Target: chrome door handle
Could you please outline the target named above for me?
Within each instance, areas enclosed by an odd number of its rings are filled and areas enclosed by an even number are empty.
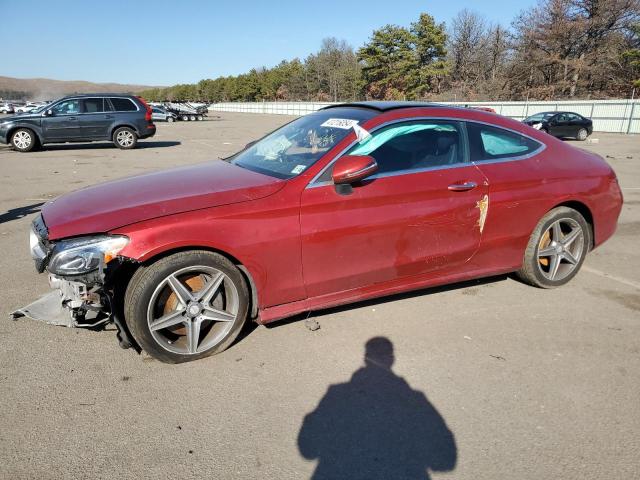
[[[459,192],[462,191],[467,191],[477,187],[477,183],[469,181],[471,182],[467,182],[458,184],[452,184],[448,186],[448,190],[453,191]]]
[[[75,117],[68,117],[68,120],[73,121],[78,119]]]

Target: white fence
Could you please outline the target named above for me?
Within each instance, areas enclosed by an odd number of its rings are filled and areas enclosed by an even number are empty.
[[[592,119],[595,131],[622,133],[640,133],[640,100],[604,100],[586,101],[556,101],[522,102],[441,102],[447,104],[491,107],[499,114],[518,120],[538,112],[559,110],[575,112]],[[212,104],[209,108],[210,111],[292,115],[299,116],[314,112],[333,103],[327,102],[232,102]]]

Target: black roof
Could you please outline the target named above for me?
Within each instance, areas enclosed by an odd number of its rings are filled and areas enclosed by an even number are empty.
[[[96,92],[98,93],[88,93],[68,94],[61,98],[68,98],[70,97],[75,98],[98,97],[108,96],[109,97],[129,97],[136,96],[132,94],[122,93]]]
[[[451,106],[435,103],[427,102],[405,101],[365,101],[361,102],[344,103],[326,106],[321,110],[344,107],[356,107],[372,109],[377,111],[384,112],[398,109],[420,107],[424,108],[427,107],[438,107],[442,108]]]

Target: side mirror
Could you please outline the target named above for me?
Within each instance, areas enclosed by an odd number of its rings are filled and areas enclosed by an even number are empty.
[[[373,157],[365,155],[350,155],[339,158],[336,162],[333,169],[332,179],[335,184],[351,184],[362,180],[377,172],[378,168],[377,163]]]
[[[52,109],[48,109],[44,112],[44,116],[53,116],[53,111]]]
[[[258,140],[255,140],[250,142],[245,145],[244,149],[247,149],[251,147],[258,142],[256,141]]]

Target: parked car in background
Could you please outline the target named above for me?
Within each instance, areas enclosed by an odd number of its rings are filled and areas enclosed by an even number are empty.
[[[155,121],[162,121],[173,122],[177,120],[177,115],[171,112],[169,112],[163,108],[158,106],[152,106],[152,119]]]
[[[623,202],[615,172],[601,157],[574,147],[516,121],[476,110],[412,102],[364,102],[334,105],[290,122],[230,158],[112,181],[70,193],[44,204],[30,231],[30,246],[37,272],[49,272],[52,294],[15,313],[43,319],[77,327],[115,322],[122,346],[137,345],[160,361],[177,363],[197,359],[223,351],[230,346],[248,319],[264,324],[300,313],[426,287],[512,272],[529,284],[546,289],[564,285],[578,273],[588,252],[613,235]]]
[[[13,113],[14,113],[15,109],[14,105],[11,103],[6,102],[1,104],[0,105],[0,113],[8,114]]]
[[[593,131],[593,127],[592,120],[572,112],[542,112],[530,116],[523,120],[525,124],[559,138],[574,138],[582,141],[586,140]]]
[[[28,152],[40,145],[49,143],[97,141],[106,140],[111,141],[120,149],[130,149],[136,146],[138,139],[148,138],[155,134],[156,128],[153,122],[151,109],[141,97],[117,94],[85,94],[65,97],[53,103],[44,105],[27,113],[0,119],[0,143],[8,143],[17,151]]]
[[[18,114],[30,112],[38,108],[43,105],[41,105],[34,103],[30,102],[26,104],[18,106],[14,108],[14,113]]]

